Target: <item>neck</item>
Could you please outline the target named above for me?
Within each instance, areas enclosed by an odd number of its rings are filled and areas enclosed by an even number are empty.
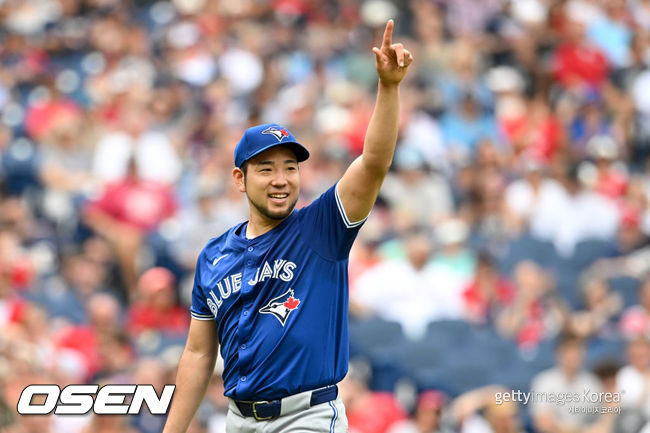
[[[252,239],[261,235],[271,230],[276,227],[287,218],[290,214],[286,217],[282,219],[271,219],[264,216],[260,214],[255,212],[251,212],[249,217],[249,221],[246,228],[246,238]]]
[[[572,382],[577,376],[579,372],[579,370],[566,370],[566,368],[563,372],[567,380]]]

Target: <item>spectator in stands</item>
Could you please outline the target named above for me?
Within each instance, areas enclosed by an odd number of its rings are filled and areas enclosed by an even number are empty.
[[[445,180],[437,174],[428,173],[428,169],[423,155],[417,148],[406,146],[401,146],[396,151],[394,163],[397,172],[388,174],[379,195],[387,201],[390,209],[394,210],[394,218],[406,219],[412,225],[422,226],[437,222],[451,214],[452,210],[451,194]]]
[[[542,228],[536,233],[544,233],[543,238],[553,242],[558,253],[567,260],[574,254],[575,245],[582,240],[591,239],[611,240],[615,236],[620,220],[619,210],[612,200],[594,191],[593,186],[590,182],[589,169],[585,170],[585,166],[580,164],[575,164],[562,169],[560,178],[566,194],[557,196],[558,200],[546,206],[542,214],[544,216]],[[600,218],[590,218],[597,214]]]
[[[247,207],[246,198],[236,189],[234,184],[230,184],[223,190],[219,190],[216,185],[198,185],[193,202],[180,211],[176,218],[180,225],[179,232],[176,236],[171,248],[173,256],[184,268],[191,269],[195,265],[197,256],[210,238],[216,233],[223,233],[238,222],[245,220]]]
[[[566,8],[562,43],[558,45],[553,55],[552,65],[554,79],[562,86],[567,89],[577,91],[586,88],[597,88],[605,84],[609,67],[606,57],[601,50],[586,38],[585,31],[585,21],[588,16],[587,8],[589,8],[586,2],[568,2]]]
[[[477,262],[474,280],[465,288],[462,295],[464,304],[464,319],[477,324],[490,324],[494,322],[499,315],[501,310],[513,301],[515,294],[515,289],[504,276],[499,273],[493,258],[486,253],[480,253],[477,258]]]
[[[18,295],[16,288],[16,262],[12,256],[15,250],[13,245],[16,238],[15,234],[0,229],[0,327],[5,328],[18,321],[21,313],[26,303],[24,299]]]
[[[375,315],[387,320],[395,321],[401,324],[406,335],[415,339],[423,335],[427,324],[434,318],[439,307],[436,303],[437,296],[434,292],[447,290],[439,281],[432,280],[425,266],[431,254],[432,246],[429,233],[423,229],[412,229],[403,239],[406,257],[383,261],[368,269],[358,277],[351,298],[351,310],[362,316]],[[388,304],[385,299],[393,299]]]
[[[151,384],[159,396],[161,395],[164,387],[169,380],[169,373],[160,360],[144,358],[138,360],[133,372],[131,379],[131,383],[144,384]],[[147,405],[143,405],[139,413],[133,417],[129,417],[129,422],[138,432],[145,433],[157,433],[163,430],[166,415],[152,415]]]
[[[78,207],[85,195],[92,191],[94,184],[94,179],[91,173],[92,157],[92,148],[88,142],[88,124],[84,123],[83,112],[76,104],[70,104],[56,109],[49,126],[43,131],[41,157],[39,163],[39,175],[45,186],[43,206],[47,216],[57,223],[66,226],[78,221]]]
[[[565,405],[560,405],[543,398],[552,394],[565,393],[582,395],[586,389],[596,393],[601,392],[601,384],[595,376],[583,368],[585,353],[583,340],[573,334],[563,334],[559,339],[556,350],[556,366],[535,376],[531,385],[531,393],[540,397],[531,403],[530,408],[536,430],[542,433],[558,433],[574,431],[591,425],[598,420],[598,415],[587,409],[596,407],[601,402],[593,402],[588,399],[581,399],[577,401],[567,401]],[[577,413],[571,412],[577,409]]]
[[[593,278],[584,282],[581,287],[581,292],[584,304],[584,309],[574,312],[570,315],[568,325],[571,332],[584,339],[596,336],[608,338],[616,338],[618,330],[617,327],[617,320],[622,309],[623,305],[623,301],[619,293],[611,291],[608,281],[603,279]]]
[[[46,308],[50,317],[76,324],[87,322],[86,301],[91,295],[104,290],[104,283],[107,279],[106,270],[103,266],[80,252],[72,252],[62,258],[61,273],[45,281],[43,288],[29,297],[36,303]]]
[[[483,419],[484,423],[481,423],[476,420],[473,425],[469,423],[461,428],[461,433],[522,433],[519,410],[516,402],[505,402],[499,406],[493,402],[483,409]]]
[[[30,249],[25,246],[26,240],[21,228],[13,224],[0,224],[0,273],[4,273],[6,278],[5,282],[11,294],[24,293],[33,284],[34,272],[32,261],[30,257]],[[0,219],[3,219],[13,212],[7,206],[0,208]],[[30,218],[20,211],[15,218]],[[16,199],[9,199],[19,206]],[[24,229],[29,230],[28,224]]]
[[[474,154],[480,142],[487,139],[498,143],[499,138],[496,121],[491,114],[485,112],[485,108],[481,106],[477,96],[468,91],[460,99],[457,104],[452,106],[449,112],[441,118],[440,123],[446,146],[453,159],[457,160]]]
[[[522,433],[520,411],[517,403],[512,401],[498,401],[497,394],[509,391],[499,386],[487,386],[469,391],[457,397],[452,403],[451,407],[454,420],[460,433]]]
[[[620,152],[617,144],[613,137],[605,134],[599,134],[591,138],[587,143],[587,154],[593,159],[594,163],[583,163],[583,167],[587,167],[594,172],[590,177],[594,177],[588,181],[593,184],[593,189],[598,193],[610,199],[618,199],[623,195],[626,189],[628,181],[628,175],[625,169],[617,162],[620,156]]]
[[[101,380],[110,383],[128,383],[131,379],[132,370],[134,366],[135,353],[133,344],[127,333],[119,329],[113,329],[101,333],[98,337],[96,351],[98,355],[98,360],[99,369],[95,374],[91,383],[96,383]]]
[[[177,181],[181,170],[181,163],[169,138],[164,132],[152,128],[152,111],[148,106],[154,96],[150,91],[142,89],[139,94],[131,94],[120,108],[117,114],[116,130],[111,131],[103,135],[96,144],[93,165],[93,173],[96,179],[106,182],[117,182],[129,175],[130,164],[134,164],[138,173],[143,180],[167,184],[172,184]],[[130,66],[133,73],[137,70],[138,66],[134,61]]]
[[[175,277],[167,268],[157,267],[147,270],[139,279],[137,296],[127,312],[127,328],[130,334],[136,336],[143,332],[152,331],[175,335],[183,335],[186,331],[189,324],[189,319],[187,310],[176,302]]]
[[[381,243],[380,237],[383,235],[383,230],[382,223],[375,212],[366,222],[359,232],[357,239],[353,245],[350,255],[348,274],[350,289],[350,298],[354,300],[358,277],[363,275],[371,268],[385,260],[385,258],[380,254],[379,247]],[[354,314],[353,303],[349,307],[353,309],[350,311]]]
[[[506,337],[514,338],[521,347],[534,347],[542,341],[554,337],[562,328],[566,319],[566,307],[563,302],[554,291],[551,281],[546,273],[536,263],[529,261],[522,261],[515,267],[514,274],[515,296],[513,300],[501,313],[497,320],[497,328]]]
[[[459,319],[463,317],[463,303],[462,294],[463,290],[473,277],[475,266],[475,253],[468,246],[469,228],[467,223],[459,218],[451,218],[436,225],[435,236],[436,243],[440,246],[430,260],[426,269],[430,279],[434,284],[435,289],[433,293],[434,303],[437,307],[434,313],[433,320],[448,319]]]
[[[594,433],[600,433],[619,432],[623,433],[640,431],[644,423],[643,419],[636,414],[630,414],[624,410],[620,411],[620,401],[614,396],[619,396],[617,385],[617,375],[620,370],[620,364],[616,361],[605,359],[594,366],[592,371],[599,380],[601,384],[603,392],[610,393],[611,397],[602,401],[602,407],[607,409],[601,415],[596,423],[589,427],[588,431]]]
[[[442,413],[445,402],[445,397],[442,392],[435,390],[426,390],[421,392],[418,396],[415,412],[412,418],[395,424],[386,433],[448,433],[452,431],[442,425]]]
[[[369,374],[358,367],[352,365],[345,378],[339,385],[341,398],[345,406],[348,423],[348,432],[353,433],[384,433],[395,424],[406,419],[406,413],[390,392],[374,392],[368,388]]]
[[[645,337],[650,336],[650,275],[643,280],[639,290],[639,304],[627,308],[624,312],[620,320],[620,329],[623,336],[629,339],[633,339],[640,336]]]
[[[650,344],[646,336],[638,336],[630,341],[627,346],[627,364],[621,368],[616,377],[616,388],[621,394],[621,407],[628,412],[635,412],[642,415],[646,419],[650,419]]]
[[[134,159],[130,159],[128,171],[126,177],[115,183],[108,186],[101,197],[86,208],[85,221],[94,231],[110,241],[115,250],[125,282],[130,292],[135,288],[137,272],[136,265],[136,258],[144,241],[143,238],[157,228],[161,222],[173,215],[177,209],[173,192],[168,185],[142,178],[138,172]]]
[[[120,322],[122,313],[120,305],[114,296],[106,293],[95,293],[87,300],[88,323],[67,326],[55,331],[51,337],[57,350],[70,350],[80,354],[83,360],[83,366],[86,378],[90,378],[103,367],[103,361],[112,362],[112,354],[108,351],[100,352],[100,343],[103,336],[114,333]],[[115,361],[120,363],[120,359]]]
[[[629,65],[630,61],[630,48],[632,36],[632,31],[629,25],[629,18],[626,8],[625,2],[618,0],[604,3],[604,13],[590,23],[586,30],[588,36],[603,52],[612,66],[618,68],[623,68]]]
[[[505,194],[506,213],[510,224],[516,233],[528,228],[533,235],[542,239],[552,239],[554,231],[558,228],[554,226],[556,216],[552,214],[557,211],[557,205],[565,200],[566,192],[563,186],[557,181],[546,175],[544,167],[536,158],[529,155],[523,157],[520,166],[523,177],[512,182],[506,187]]]

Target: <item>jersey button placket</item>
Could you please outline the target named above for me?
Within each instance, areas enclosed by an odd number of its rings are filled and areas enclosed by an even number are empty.
[[[249,312],[255,299],[254,290],[254,286],[249,285],[248,282],[253,280],[256,276],[257,259],[255,255],[255,246],[249,245],[244,249],[245,264],[243,272],[242,285],[240,296],[242,310],[240,315],[238,331],[239,349],[239,370],[241,375],[239,381],[243,387],[247,379],[245,373],[249,371],[252,352],[246,350],[248,346],[245,342],[249,341],[251,337],[250,333],[252,330],[251,325],[252,316]]]

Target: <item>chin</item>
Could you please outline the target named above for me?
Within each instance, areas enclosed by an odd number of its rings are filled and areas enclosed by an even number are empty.
[[[297,198],[296,200],[286,204],[281,208],[275,207],[271,207],[270,203],[260,203],[249,199],[249,202],[256,208],[258,212],[266,218],[273,220],[283,220],[291,214],[294,209],[297,202]]]
[[[283,219],[290,215],[294,207],[290,207],[290,208],[282,210],[274,211],[267,210],[266,215],[268,217],[272,219],[279,220]]]

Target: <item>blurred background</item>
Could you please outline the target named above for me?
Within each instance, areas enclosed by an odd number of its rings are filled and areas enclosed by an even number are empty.
[[[267,121],[285,124],[313,153],[302,169],[301,207],[334,184],[361,148],[374,101],[377,80],[371,47],[378,44],[387,18],[396,18],[395,40],[404,43],[417,59],[401,88],[400,134],[394,162],[373,212],[360,233],[350,256],[350,373],[341,386],[352,433],[650,432],[650,371],[650,2],[645,0],[0,0],[0,431],[12,433],[159,433],[165,418],[142,412],[139,416],[19,417],[15,408],[21,390],[30,383],[152,383],[158,388],[172,382],[187,331],[191,284],[196,256],[208,239],[247,218],[248,204],[231,182],[233,148],[246,127]],[[218,370],[191,428],[191,432],[223,433],[227,406]],[[514,389],[542,394],[585,391],[621,393],[620,401],[497,403],[496,394]]]

